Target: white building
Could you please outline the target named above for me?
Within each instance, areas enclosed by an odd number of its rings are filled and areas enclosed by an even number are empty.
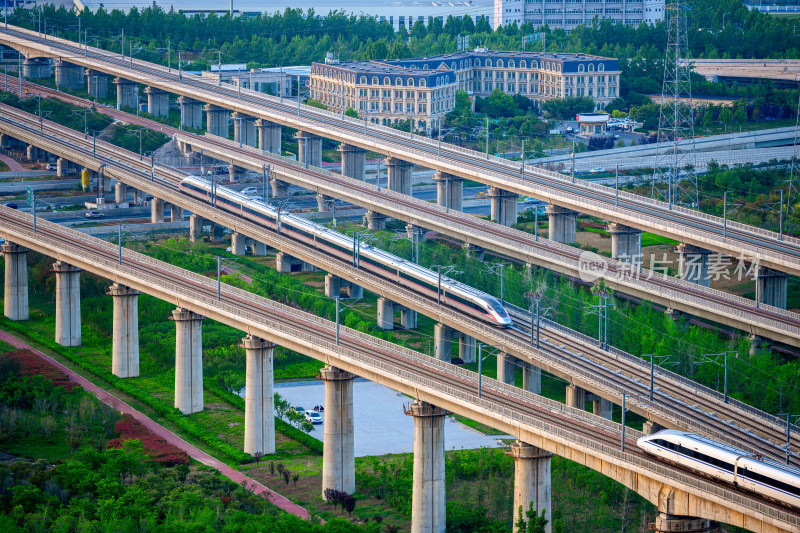
[[[562,28],[568,31],[579,25],[591,23],[594,17],[611,20],[614,24],[629,24],[636,25],[643,23],[652,24],[663,19],[665,0],[494,0],[494,28],[515,23],[519,26],[525,23],[530,23],[537,27],[548,25],[551,28]]]

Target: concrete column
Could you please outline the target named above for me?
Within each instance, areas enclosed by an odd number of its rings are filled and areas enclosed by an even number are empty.
[[[549,233],[548,238],[554,241],[564,243],[571,243],[576,242],[576,221],[578,213],[569,209],[550,204],[544,209],[548,216],[549,226]]]
[[[679,270],[681,279],[706,287],[710,287],[709,262],[709,257],[713,252],[690,244],[680,243],[675,250],[679,257]]]
[[[533,502],[533,507],[539,515],[544,509],[547,522],[545,533],[551,533],[553,520],[551,510],[551,466],[552,454],[541,449],[518,440],[517,442],[511,445],[508,455],[514,458],[515,470],[514,487],[513,519],[515,523],[521,506],[524,514],[529,508],[531,502]],[[523,532],[515,527],[514,531]]]
[[[369,211],[364,215],[367,221],[367,225],[368,229],[379,230],[384,230],[386,227],[386,222],[387,216],[377,212],[373,211]]]
[[[242,256],[246,255],[246,239],[244,235],[240,233],[236,232],[231,235],[231,253],[234,255],[238,255]]]
[[[8,319],[16,321],[29,320],[27,257],[28,249],[10,242],[6,242],[0,247],[0,251],[4,254],[5,264],[4,314]]]
[[[203,317],[187,309],[177,308],[172,313],[171,319],[176,323],[176,356],[175,379],[175,393],[174,406],[184,414],[190,414],[202,411],[204,407],[203,394],[202,341],[202,323]]]
[[[541,394],[541,369],[528,363],[523,366],[522,383],[522,387],[523,389],[536,394]]]
[[[164,201],[161,199],[154,198],[150,201],[151,213],[151,223],[164,223]]]
[[[510,385],[515,385],[516,363],[516,359],[514,356],[504,353],[497,353],[497,380]]]
[[[190,216],[190,242],[196,242],[202,233],[204,221],[202,217],[194,214]]]
[[[451,362],[452,356],[451,342],[452,342],[453,329],[446,325],[439,323],[434,326],[434,353],[436,358],[447,362]]]
[[[328,273],[325,277],[325,296],[329,298],[333,298],[340,295],[341,291],[341,285],[342,279],[334,274]],[[380,307],[379,309],[379,315],[380,313]]]
[[[643,425],[642,432],[648,435],[651,435],[666,428],[655,422],[647,420]]]
[[[112,360],[112,373],[116,376],[122,378],[139,377],[139,345],[138,322],[138,296],[140,292],[115,282],[107,292],[113,299]]]
[[[39,161],[42,157],[41,155],[42,151],[38,148],[33,145],[29,144],[26,148],[26,157],[30,162],[35,162]]]
[[[613,415],[613,403],[605,398],[595,397],[592,402],[593,404],[593,414],[611,420]]]
[[[55,339],[56,343],[69,347],[81,345],[80,273],[81,269],[60,261],[58,261],[51,266],[56,276],[56,316]]]
[[[287,197],[290,184],[287,182],[282,181],[276,178],[271,178],[270,183],[272,198],[276,198],[281,199]]]
[[[89,69],[87,69],[86,74],[88,82],[88,90],[89,96],[98,99],[104,99],[108,98],[108,76],[101,72]]]
[[[246,356],[245,413],[244,452],[253,455],[266,455],[275,453],[275,421],[273,381],[273,352],[275,344],[260,338],[249,335],[242,340],[240,347],[245,349]]]
[[[416,233],[416,238],[418,243],[423,243],[427,241],[427,231],[425,228],[411,224],[406,224],[406,234],[410,240],[414,241],[414,236]]]
[[[437,185],[437,204],[458,211],[463,211],[463,179],[452,175],[439,171],[435,173],[433,178]]]
[[[377,323],[378,327],[384,330],[393,330],[394,326],[393,322],[394,302],[383,297],[380,297],[377,302]]]
[[[494,187],[489,187],[488,194],[491,204],[491,220],[501,225],[510,226],[516,223],[517,219],[517,200],[518,194]]]
[[[298,131],[295,135],[298,145],[298,162],[306,167],[310,166],[321,167],[322,161],[322,138],[314,134],[302,131]]]
[[[212,223],[211,226],[210,242],[222,242],[225,232],[224,233],[225,228],[221,225]]]
[[[278,154],[280,155],[282,151],[281,144],[282,125],[262,119],[255,120],[255,126],[257,133],[259,148],[263,151]]]
[[[446,529],[446,505],[445,464],[444,445],[445,417],[449,412],[423,401],[417,400],[410,405],[406,413],[414,417],[415,434],[414,447],[414,465],[413,476],[411,533],[444,533]]]
[[[329,202],[332,200],[332,197],[319,193],[317,193],[316,196],[317,206],[318,212],[327,212],[331,211],[331,206]]]
[[[417,311],[405,307],[401,307],[401,315],[400,320],[401,324],[401,328],[408,330],[417,328]]]
[[[611,234],[612,258],[625,262],[631,263],[637,267],[641,265],[642,252],[641,251],[641,230],[616,223],[610,223],[607,228],[608,232]]]
[[[345,176],[364,181],[365,178],[366,150],[355,146],[341,143],[338,148],[341,154],[342,158],[341,174]]]
[[[207,116],[206,125],[208,133],[214,135],[225,138],[229,138],[229,111],[225,109],[212,104],[206,104],[203,108]]]
[[[128,185],[122,182],[117,182],[115,186],[115,202],[119,204],[119,203],[123,203],[128,201]]]
[[[255,241],[253,245],[253,256],[267,256],[267,244],[257,241]]]
[[[477,359],[477,346],[475,338],[464,334],[459,337],[459,358],[465,363],[474,363]]]
[[[582,410],[586,409],[585,408],[585,397],[586,391],[578,386],[572,385],[568,385],[566,388],[566,405]]]
[[[483,261],[485,256],[485,250],[481,247],[473,244],[465,243],[463,246],[463,248],[467,257],[472,257],[480,261]]]
[[[173,205],[169,205],[170,211],[170,221],[172,222],[183,221],[184,219],[183,212],[183,208]]]
[[[349,292],[349,298],[363,298],[363,287],[360,286],[351,282],[347,282],[347,286],[345,287]],[[402,317],[401,320],[402,322]]]
[[[384,160],[384,164],[387,166],[388,182],[388,188],[392,191],[411,196],[412,192],[412,174],[413,164],[393,157],[389,157]]]
[[[67,175],[69,162],[63,158],[58,158],[56,163],[57,167],[56,173],[57,177],[64,177]]]
[[[50,58],[31,58],[23,61],[23,77],[27,79],[44,79],[52,77],[52,64]]]
[[[751,334],[749,337],[750,344],[749,353],[751,355],[755,355],[759,349],[766,345],[766,346],[770,346],[771,342],[770,340],[755,334]]]
[[[188,127],[195,129],[202,129],[203,125],[203,119],[202,115],[203,111],[203,105],[201,102],[184,96],[180,96],[177,100],[181,109],[181,126]]]
[[[759,266],[758,279],[758,283],[759,303],[769,305],[783,309],[787,308],[788,278],[788,274],[774,269]]]
[[[323,499],[326,488],[342,491],[352,495],[355,491],[354,440],[353,402],[353,385],[354,375],[331,366],[327,366],[320,371],[320,377],[325,384],[324,438],[322,484]]]
[[[56,87],[60,89],[77,90],[83,89],[84,85],[84,71],[83,67],[61,60],[57,60],[55,64],[55,81]]]
[[[656,518],[655,524],[651,524],[650,529],[656,533],[673,533],[677,532],[688,533],[704,533],[709,532],[717,526],[713,521],[706,519],[682,516],[671,515],[666,513],[660,513]]]
[[[138,108],[138,85],[132,81],[117,77],[113,81],[117,89],[117,104],[118,108],[123,108],[125,107],[134,109]]]
[[[258,140],[256,135],[255,118],[246,114],[237,112],[233,112],[230,117],[233,119],[234,133],[234,141],[246,146],[257,147]]]
[[[169,93],[160,89],[153,87],[146,87],[144,91],[147,95],[148,109],[148,113],[153,116],[160,117],[169,117]]]
[[[313,265],[300,260],[284,252],[279,252],[276,256],[276,270],[281,273],[302,272],[309,272],[314,270]]]

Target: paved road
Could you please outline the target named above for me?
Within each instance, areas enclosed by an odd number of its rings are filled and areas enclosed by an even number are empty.
[[[7,165],[12,171],[17,172],[23,171],[25,170],[17,161],[10,157],[4,154],[0,154],[0,160]]]
[[[309,519],[308,511],[249,477],[223,463],[192,445],[116,397],[87,380],[59,362],[4,331],[0,331],[0,340],[5,342],[19,349],[28,349],[60,368],[69,376],[70,381],[78,383],[86,390],[96,395],[99,400],[125,414],[129,414],[155,434],[186,452],[189,456],[205,465],[215,468],[224,476],[240,485],[245,482],[252,488],[254,493],[265,498],[273,504],[285,511],[304,519]]]

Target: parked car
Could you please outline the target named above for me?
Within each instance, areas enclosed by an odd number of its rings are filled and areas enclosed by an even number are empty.
[[[590,173],[592,174],[596,174],[605,172],[605,169],[601,167],[597,167],[590,169]]]
[[[57,163],[48,163],[47,168],[48,171],[57,171],[58,169],[58,167]]]
[[[307,411],[305,414],[305,419],[313,424],[323,424],[323,417],[319,412],[315,411]]]
[[[575,133],[574,132],[574,128],[572,127],[567,127],[566,129],[566,133],[569,134]]]
[[[18,205],[16,203],[10,202],[9,203],[5,203],[4,206],[11,209],[18,209]]]
[[[293,408],[292,406],[292,410],[298,414],[305,416],[306,412],[306,410],[302,407],[298,406],[294,406]]]
[[[249,196],[253,196],[258,194],[258,189],[255,187],[249,187],[242,189],[240,192],[245,195]]]
[[[98,211],[87,211],[85,214],[85,218],[90,219],[95,219],[104,218],[104,214]]]

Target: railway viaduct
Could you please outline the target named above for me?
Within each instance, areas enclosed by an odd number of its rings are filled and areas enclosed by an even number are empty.
[[[800,514],[741,491],[652,460],[634,445],[641,432],[627,430],[625,452],[619,448],[623,431],[619,424],[488,378],[478,396],[476,375],[453,365],[343,327],[337,344],[336,324],[187,271],[45,221],[33,227],[32,216],[0,206],[0,233],[5,239],[6,315],[13,308],[23,320],[27,311],[26,251],[33,250],[55,257],[57,341],[64,345],[80,344],[80,271],[87,271],[112,281],[108,294],[114,299],[113,369],[119,369],[122,358],[130,371],[138,364],[136,309],[138,295],[143,292],[177,305],[171,317],[177,325],[175,407],[188,414],[202,410],[202,319],[214,319],[243,331],[248,374],[245,451],[274,451],[273,411],[270,404],[261,400],[272,391],[272,349],[277,343],[327,363],[320,376],[326,387],[326,425],[336,429],[324,432],[323,487],[354,492],[352,381],[356,374],[416,398],[406,410],[415,420],[415,473],[412,510],[412,532],[444,532],[444,418],[451,411],[512,434],[519,440],[508,451],[515,459],[515,508],[531,501],[550,516],[549,484],[535,482],[548,476],[551,454],[562,455],[612,477],[651,501],[660,511],[655,531],[705,531],[715,520],[762,532],[800,531]]]

